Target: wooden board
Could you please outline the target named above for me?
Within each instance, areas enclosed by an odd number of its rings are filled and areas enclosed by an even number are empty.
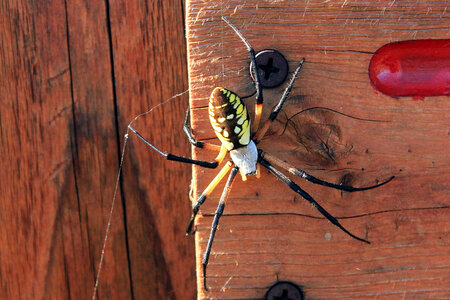
[[[327,221],[312,207],[265,170],[260,179],[250,177],[246,183],[236,179],[214,242],[208,268],[207,291],[202,288],[201,261],[209,234],[210,226],[223,183],[202,207],[202,217],[198,218],[196,239],[198,296],[202,299],[261,299],[271,285],[278,280],[292,281],[302,287],[307,299],[328,299],[343,298],[362,299],[375,298],[438,299],[450,297],[449,197],[448,170],[450,163],[448,135],[449,97],[428,97],[423,101],[414,101],[410,97],[395,99],[376,92],[369,83],[368,66],[373,53],[383,45],[395,41],[449,37],[450,19],[445,1],[428,2],[382,1],[202,1],[192,0],[187,2],[187,26],[192,124],[196,138],[219,144],[208,121],[207,105],[208,97],[214,87],[223,86],[243,95],[250,95],[254,89],[249,73],[249,58],[243,43],[221,19],[224,15],[239,29],[257,51],[264,49],[278,49],[288,59],[291,71],[304,56],[306,61],[282,116],[260,145],[262,149],[287,161],[324,180],[358,186],[371,185],[395,175],[395,180],[383,187],[365,192],[346,193],[295,180],[354,234],[368,238],[372,244],[367,245],[352,239]],[[194,167],[193,194],[197,197],[217,171]],[[282,88],[264,92],[265,103],[264,117],[282,94]],[[321,109],[301,113],[290,119],[288,130],[283,131],[286,119],[309,107],[324,107],[356,118]],[[216,154],[193,148],[193,157],[209,160]]]
[[[138,114],[187,88],[186,47],[184,35],[183,4],[179,1],[3,1],[0,5],[0,158],[2,169],[0,181],[0,299],[92,299],[94,283],[112,200],[124,135],[128,123]],[[134,136],[129,140],[122,179],[119,188],[97,295],[97,299],[191,299],[195,298],[194,241],[184,237],[184,226],[190,215],[188,196],[191,167],[177,164],[167,164]],[[186,95],[176,99],[165,110],[165,114],[155,114],[135,126],[157,142],[160,147],[189,155],[189,146],[181,130],[188,99]]]
[[[131,144],[125,158],[123,186],[126,203],[126,224],[129,256],[130,262],[129,267],[133,290],[133,297],[141,299],[194,299],[196,293],[194,279],[195,275],[193,240],[185,237],[185,227],[190,215],[188,196],[191,172],[189,166],[168,162],[130,133]],[[124,130],[132,118],[179,93],[187,90],[186,44],[183,30],[183,7],[180,1],[116,1],[111,4],[111,27],[113,34],[114,63],[116,67],[115,79],[119,112],[118,127]],[[182,130],[182,126],[188,102],[187,94],[177,98],[134,123],[136,129],[165,151],[170,151],[183,155],[189,156],[189,145]]]

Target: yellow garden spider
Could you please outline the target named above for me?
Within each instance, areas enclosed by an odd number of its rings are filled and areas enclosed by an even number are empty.
[[[230,172],[215,213],[206,250],[202,259],[203,273],[203,284],[206,291],[206,270],[216,230],[235,177],[239,171],[243,179],[248,175],[253,175],[257,173],[257,164],[261,165],[295,192],[309,202],[324,216],[332,223],[353,238],[366,243],[370,242],[354,235],[346,229],[305,191],[299,186],[272,165],[275,165],[295,175],[317,184],[349,192],[368,190],[381,186],[392,180],[394,176],[379,184],[367,187],[358,188],[330,183],[316,178],[297,168],[290,165],[256,147],[280,112],[293,86],[295,80],[302,67],[305,59],[301,60],[281,98],[270,114],[268,119],[259,127],[263,103],[263,95],[255,58],[255,52],[249,43],[236,27],[224,17],[221,18],[227,23],[241,39],[247,47],[252,64],[252,72],[256,89],[255,114],[253,127],[246,107],[237,94],[225,88],[217,87],[213,90],[209,100],[209,116],[211,124],[217,136],[221,142],[220,146],[197,141],[193,136],[190,126],[189,108],[188,108],[183,128],[191,144],[196,147],[220,151],[217,157],[211,162],[193,159],[175,155],[162,151],[148,141],[130,125],[129,128],[143,141],[150,147],[168,160],[198,165],[207,168],[217,168],[224,160],[229,151],[230,159],[201,194],[193,207],[193,212],[185,234],[191,233],[195,218],[201,206],[226,174]],[[252,133],[252,127],[256,131]]]

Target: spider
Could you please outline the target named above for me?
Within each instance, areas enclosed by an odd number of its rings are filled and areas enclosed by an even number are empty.
[[[217,157],[211,162],[187,158],[162,151],[152,144],[130,125],[129,128],[144,142],[150,147],[168,160],[192,164],[207,168],[215,169],[222,163],[228,152],[231,159],[226,163],[198,198],[193,208],[193,212],[187,227],[186,235],[190,235],[196,217],[201,206],[226,174],[230,173],[227,180],[214,216],[206,249],[202,260],[204,289],[207,290],[206,279],[206,270],[215,234],[234,180],[239,171],[244,181],[247,175],[257,175],[259,169],[258,164],[262,166],[291,189],[313,205],[320,213],[332,223],[354,239],[370,244],[368,240],[358,237],[351,233],[339,223],[337,219],[329,213],[305,191],[288,177],[277,169],[275,165],[294,175],[305,179],[313,183],[348,192],[361,191],[375,188],[390,182],[394,177],[376,185],[358,188],[349,186],[335,184],[321,180],[279,159],[257,147],[271,125],[277,117],[290,93],[298,74],[304,63],[304,57],[299,63],[278,103],[272,110],[267,120],[259,127],[263,104],[263,94],[255,59],[255,52],[246,39],[236,27],[223,16],[222,20],[228,24],[244,43],[250,56],[255,87],[255,114],[253,126],[245,105],[237,94],[223,87],[217,87],[213,90],[209,99],[209,118],[216,135],[221,142],[221,146],[198,141],[194,138],[190,125],[190,110],[188,106],[183,128],[190,143],[195,147],[219,151]],[[252,133],[252,127],[256,130]]]

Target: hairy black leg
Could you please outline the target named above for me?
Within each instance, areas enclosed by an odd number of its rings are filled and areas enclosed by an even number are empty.
[[[190,106],[188,106],[184,122],[183,129],[186,134],[189,141],[192,145],[199,148],[203,148],[203,143],[201,142],[196,141],[194,137],[193,138],[192,130],[190,126]]]
[[[161,155],[168,160],[176,161],[186,163],[198,165],[202,167],[215,169],[220,164],[221,160],[217,159],[223,154],[221,150],[221,152],[217,158],[214,161],[210,162],[198,160],[195,160],[188,158],[180,156],[174,155],[170,153],[164,152],[152,144],[147,140],[138,132],[132,127],[128,126],[131,131],[135,133],[137,137],[138,137],[145,143],[150,147]],[[222,159],[226,155],[223,155]]]
[[[192,228],[195,220],[195,218],[199,210],[201,205],[205,202],[206,198],[210,195],[215,188],[221,181],[223,178],[230,170],[233,166],[233,162],[228,162],[221,170],[202,193],[197,200],[194,206],[193,207],[193,212],[187,227],[186,231],[186,235],[188,235],[192,232]]]
[[[335,184],[321,180],[311,175],[300,169],[296,168],[274,156],[259,150],[259,155],[263,158],[270,163],[278,166],[291,173],[292,174],[305,179],[313,183],[349,192],[362,191],[376,188],[381,186],[391,181],[396,176],[393,176],[387,180],[381,183],[374,185],[366,187],[357,187],[341,185]]]
[[[274,175],[280,180],[290,187],[292,190],[300,195],[309,202],[324,216],[333,224],[338,227],[347,234],[353,238],[360,241],[370,244],[370,242],[362,238],[356,236],[351,233],[340,224],[337,219],[330,214],[319,204],[306,192],[303,190],[295,183],[282,173],[273,167],[268,161],[261,158],[260,163],[266,168]]]
[[[239,168],[235,166],[231,171],[222,194],[217,208],[214,217],[211,228],[210,235],[208,241],[206,250],[204,254],[202,262],[203,272],[203,281],[205,290],[208,290],[206,284],[206,270],[214,238],[220,218],[224,210],[226,201],[231,190],[231,187],[236,176]]]
[[[250,57],[252,68],[251,72],[254,77],[254,82],[256,93],[255,100],[256,98],[255,107],[255,119],[253,123],[253,127],[256,131],[258,129],[262,112],[263,100],[264,102],[263,96],[263,92],[262,87],[260,83],[260,80],[256,62],[255,53],[254,49],[252,48],[250,44],[238,29],[230,22],[224,17],[221,17],[235,32],[244,43],[248,51]]]
[[[188,106],[186,113],[183,129],[190,143],[194,146],[198,148],[202,148],[216,150],[220,149],[221,146],[203,142],[197,141],[194,137],[192,132],[192,128],[190,126],[190,107]]]
[[[264,136],[268,129],[272,123],[277,117],[283,106],[292,89],[292,88],[297,76],[301,69],[304,63],[305,59],[303,58],[300,62],[293,75],[288,85],[278,103],[274,108],[269,116],[269,118],[258,131],[256,134],[254,139],[255,143],[259,143]]]

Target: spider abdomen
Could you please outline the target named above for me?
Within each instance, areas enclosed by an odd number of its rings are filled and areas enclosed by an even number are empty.
[[[245,105],[237,95],[231,91],[220,87],[218,87],[213,90],[209,100],[209,115],[211,124],[217,136],[224,146],[230,151],[248,145],[250,141],[251,127],[251,123],[248,112]]]

